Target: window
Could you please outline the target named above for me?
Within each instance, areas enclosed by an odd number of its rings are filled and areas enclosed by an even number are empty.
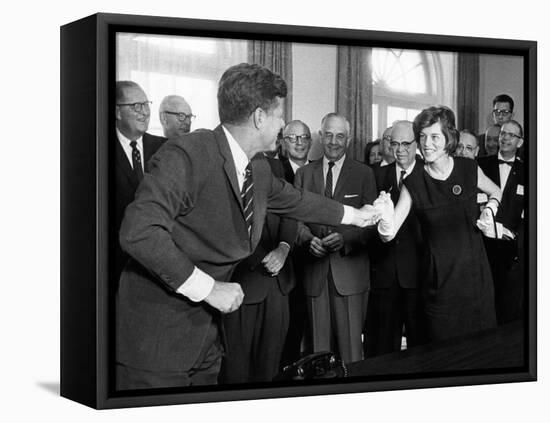
[[[445,104],[453,108],[454,104],[454,68],[455,54],[415,50],[372,48],[372,57],[373,105],[372,111],[373,115],[372,135],[374,139],[381,137],[382,132],[396,120],[413,120],[418,113],[426,107],[438,104]]]
[[[116,42],[117,59],[116,80],[132,80],[139,84],[152,102],[150,122],[148,132],[157,135],[162,135],[162,129],[159,118],[158,109],[163,98],[167,95],[175,94],[183,96],[191,106],[196,118],[191,129],[204,128],[214,128],[219,122],[217,110],[217,85],[222,74],[229,66],[247,61],[247,41],[177,36],[119,33]]]

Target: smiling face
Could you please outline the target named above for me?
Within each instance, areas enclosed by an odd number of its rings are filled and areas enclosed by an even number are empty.
[[[180,136],[190,132],[192,113],[191,107],[189,105],[182,97],[174,96],[161,105],[162,109],[160,116],[160,120],[163,127],[164,137],[169,138]],[[179,116],[173,113],[181,114]]]
[[[122,106],[116,105],[116,113],[117,127],[125,137],[131,140],[135,140],[142,136],[147,131],[150,118],[150,110],[148,105],[143,107],[141,112],[136,112],[133,107],[128,105]],[[130,104],[148,102],[147,97],[143,90],[138,85],[134,86],[128,86],[123,89],[123,95],[118,104]]]
[[[515,156],[517,151],[523,143],[522,133],[520,128],[512,122],[508,122],[502,126],[499,138],[499,150],[501,154],[505,159],[509,159]]]
[[[458,142],[455,154],[458,157],[463,157],[473,159],[477,156],[479,149],[477,139],[474,135],[469,133],[461,132],[460,135],[459,142]]]
[[[416,143],[413,130],[412,122],[401,121],[394,124],[392,128],[390,146],[394,155],[397,164],[403,169],[407,169],[414,163],[416,154]]]
[[[283,132],[283,140],[285,151],[290,159],[296,162],[302,162],[306,160],[311,146],[311,137],[309,128],[306,125],[299,121],[293,121],[286,126]]]
[[[320,132],[321,142],[323,146],[325,157],[330,161],[337,161],[345,154],[349,139],[348,127],[345,119],[339,116],[331,116],[326,119]]]
[[[437,122],[432,125],[421,130],[419,138],[421,151],[426,163],[431,163],[435,162],[443,157],[447,157],[449,153],[445,152],[446,142],[445,136],[442,131],[441,124]]]

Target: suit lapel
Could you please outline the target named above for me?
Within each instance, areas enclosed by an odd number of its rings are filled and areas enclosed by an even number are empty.
[[[133,172],[132,168],[116,134],[115,135],[116,145],[115,149],[116,165],[121,171],[123,175],[127,178],[130,185],[136,188],[139,183],[136,178]]]
[[[490,166],[488,167],[489,171],[488,177],[492,180],[500,187],[500,174],[498,160],[498,156],[492,156],[490,160]]]
[[[506,195],[510,195],[509,191],[515,189],[515,188],[518,183],[518,173],[520,165],[518,158],[516,157],[512,166],[509,174],[507,179],[505,187],[502,188],[503,196],[506,194]],[[497,166],[499,166],[498,164],[497,162]]]
[[[314,163],[315,168],[313,170],[313,176],[314,188],[313,192],[317,192],[323,195],[324,193],[325,184],[323,172],[323,159],[320,159]]]
[[[351,160],[347,155],[342,165],[334,191],[333,198],[338,201],[342,202],[344,193],[344,188],[346,185],[346,181],[349,176],[351,172]]]

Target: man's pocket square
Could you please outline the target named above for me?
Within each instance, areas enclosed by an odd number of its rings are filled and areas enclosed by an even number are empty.
[[[344,198],[351,198],[358,197],[358,194],[354,194],[350,195],[344,195]]]

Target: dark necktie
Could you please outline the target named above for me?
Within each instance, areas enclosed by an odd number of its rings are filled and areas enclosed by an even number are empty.
[[[245,177],[243,185],[241,192],[242,203],[246,222],[249,235],[250,236],[251,232],[253,217],[253,182],[251,168],[249,163],[245,169]]]
[[[401,170],[399,182],[398,180],[398,188],[400,191],[403,185],[404,175],[405,177],[406,172],[405,170]]]
[[[134,174],[140,183],[143,178],[143,171],[141,161],[141,156],[140,152],[137,147],[137,142],[132,140],[130,144],[132,148],[132,165]]]
[[[511,166],[509,167],[513,166],[514,161],[507,161],[499,159],[498,161],[499,165],[501,164],[505,164]]]
[[[333,186],[333,176],[332,169],[334,165],[334,161],[329,161],[328,164],[328,170],[326,178],[325,189],[325,196],[329,198],[332,198]]]

